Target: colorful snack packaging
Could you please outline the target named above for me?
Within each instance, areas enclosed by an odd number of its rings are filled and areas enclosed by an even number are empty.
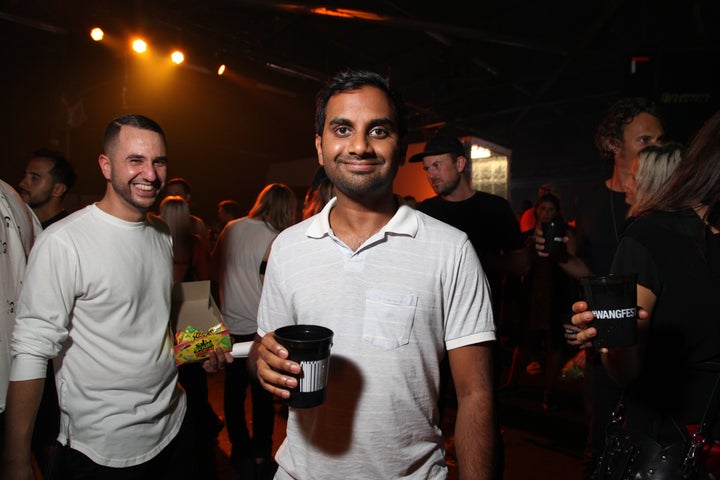
[[[197,329],[189,325],[183,330],[176,332],[174,351],[176,365],[180,365],[185,363],[201,361],[209,357],[209,352],[220,346],[224,352],[232,351],[232,340],[229,332],[223,323],[219,323],[205,332]]]

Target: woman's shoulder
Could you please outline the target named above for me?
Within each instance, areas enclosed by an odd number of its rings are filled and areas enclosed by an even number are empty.
[[[694,225],[700,227],[703,221],[691,210],[685,210],[676,212],[651,212],[640,216],[631,221],[626,228],[624,234],[632,236],[645,234],[672,233],[672,232],[683,235],[692,235]]]

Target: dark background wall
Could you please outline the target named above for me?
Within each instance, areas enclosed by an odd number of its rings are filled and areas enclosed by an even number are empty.
[[[622,95],[645,95],[659,101],[667,114],[669,136],[684,142],[719,105],[720,48],[712,33],[712,16],[691,19],[696,31],[679,30],[680,16],[668,7],[662,21],[641,23],[643,13],[654,11],[656,2],[618,2],[617,17],[582,52],[569,50],[567,57],[552,66],[544,56],[523,49],[491,51],[489,43],[464,44],[464,49],[441,52],[458,68],[453,73],[431,63],[437,60],[404,44],[418,43],[404,23],[397,23],[380,31],[363,31],[354,24],[311,23],[309,17],[291,18],[312,44],[289,59],[300,63],[320,59],[328,73],[347,66],[377,66],[363,60],[387,55],[378,71],[389,74],[410,97],[415,121],[427,121],[413,132],[417,142],[429,133],[430,110],[444,97],[453,99],[453,108],[445,110],[448,125],[465,125],[457,134],[477,136],[511,149],[511,201],[516,208],[523,199],[535,200],[537,185],[548,182],[558,185],[565,201],[586,184],[604,179],[609,167],[598,158],[593,142],[594,127],[610,103]],[[0,144],[2,148],[0,178],[16,185],[31,151],[42,146],[65,149],[81,175],[72,200],[79,204],[99,199],[105,188],[96,163],[106,122],[119,114],[137,112],[154,118],[165,128],[169,144],[170,175],[187,177],[193,186],[192,210],[211,221],[218,201],[233,197],[248,209],[266,181],[288,181],[302,196],[315,168],[289,179],[270,173],[274,164],[315,157],[313,133],[314,94],[320,83],[288,77],[283,84],[270,82],[255,74],[218,76],[192,65],[174,69],[157,58],[141,60],[119,49],[89,42],[85,30],[64,30],[51,14],[45,23],[7,15],[8,11],[28,5],[59,5],[65,2],[5,2],[0,13]],[[544,40],[558,40],[563,33],[582,34],[569,2],[543,7],[547,23],[558,15],[548,10],[557,7],[568,16],[558,23],[574,27],[563,29],[536,24],[532,2],[487,3],[497,10],[504,7],[505,22],[492,25],[502,33],[524,25],[520,33],[537,35]],[[508,62],[503,73],[494,76],[492,85],[476,70],[479,57]],[[171,8],[153,17],[178,31],[191,29],[194,18],[175,19]],[[685,10],[718,12],[717,2],[667,2]],[[260,23],[261,12],[252,11],[232,21],[227,33],[241,36],[240,21]],[[278,42],[270,50],[279,55],[293,46],[280,41],[280,29],[267,33]],[[339,48],[346,56],[332,62],[322,56],[331,48]],[[197,19],[208,32],[217,27],[217,19]],[[457,39],[430,45],[452,48],[461,43]],[[632,67],[632,57],[641,54],[649,59]],[[160,4],[193,5],[191,1],[151,3],[158,8]],[[443,22],[465,20],[458,9],[453,20],[444,17]],[[591,10],[604,2],[591,2],[582,8]],[[572,70],[561,83],[555,78]],[[425,67],[422,73],[402,69]],[[137,10],[151,6],[137,1]],[[447,23],[438,26],[453,34]],[[628,31],[637,37],[625,41]],[[350,48],[350,39],[362,45]],[[107,7],[111,2],[90,2]],[[570,59],[579,64],[570,70]],[[582,21],[596,22],[591,15]],[[430,27],[424,22],[416,30]],[[564,38],[570,48],[574,40]]]

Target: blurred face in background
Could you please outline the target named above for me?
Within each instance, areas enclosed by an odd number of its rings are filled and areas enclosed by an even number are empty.
[[[27,164],[24,175],[18,185],[18,192],[26,203],[32,208],[37,208],[42,206],[48,202],[53,196],[56,185],[50,173],[53,167],[53,162],[49,158],[37,157],[31,159]]]
[[[230,221],[234,219],[233,215],[229,212],[227,212],[224,208],[220,207],[218,209],[217,215],[219,220],[221,224],[225,225],[226,224]]]
[[[190,195],[186,191],[183,185],[177,183],[173,183],[166,186],[165,192],[166,196],[180,196],[189,203],[190,201]]]
[[[429,155],[423,158],[423,166],[429,183],[437,195],[446,196],[452,193],[460,184],[465,166],[465,157],[460,156],[453,160],[453,155],[449,153],[435,155]]]
[[[665,133],[662,124],[658,118],[648,113],[642,112],[633,118],[633,119],[624,129],[622,142],[615,150],[615,163],[630,168],[632,164],[637,158],[640,151],[650,145],[658,145],[662,143],[662,139]]]
[[[558,211],[553,202],[546,201],[540,203],[536,208],[536,216],[538,225],[544,222],[550,222],[554,218]]]

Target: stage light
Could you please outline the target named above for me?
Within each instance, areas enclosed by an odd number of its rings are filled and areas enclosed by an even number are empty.
[[[90,35],[93,40],[98,42],[102,40],[104,36],[104,33],[102,29],[98,27],[96,27],[91,30]]]
[[[217,72],[218,76],[219,76],[223,75],[226,69],[226,66],[223,64],[219,66]]]
[[[183,53],[177,50],[173,51],[171,55],[171,59],[174,63],[178,65],[184,61],[184,57]]]
[[[145,53],[147,50],[147,43],[141,39],[135,39],[132,43],[132,47],[135,52],[140,53]]]

